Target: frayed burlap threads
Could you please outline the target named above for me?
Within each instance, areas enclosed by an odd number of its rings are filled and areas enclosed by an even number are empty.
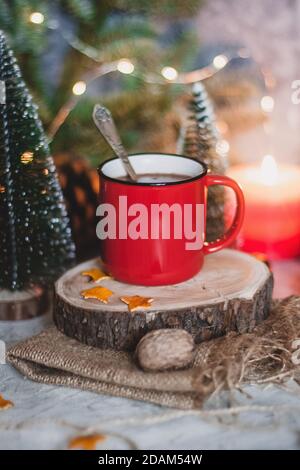
[[[289,379],[299,380],[300,366],[295,362],[296,353],[293,347],[294,341],[300,338],[300,297],[294,296],[279,302],[274,302],[269,318],[256,327],[252,333],[240,335],[230,332],[227,336],[199,345],[198,351],[194,366],[198,366],[199,372],[194,383],[196,389],[207,394],[213,393],[217,390],[238,388],[244,383],[279,383]]]
[[[189,409],[201,407],[206,397],[225,389],[238,389],[245,383],[280,383],[289,379],[300,380],[300,367],[295,359],[294,341],[300,338],[300,297],[291,297],[274,303],[269,318],[256,327],[253,332],[241,335],[234,333],[199,344],[193,366],[187,370],[158,373],[143,372],[137,365],[132,353],[93,348],[82,344],[63,335],[54,328],[50,329],[11,348],[8,353],[8,360],[22,373],[29,378],[39,382],[73,387],[116,396],[121,396],[150,402],[176,408]]]

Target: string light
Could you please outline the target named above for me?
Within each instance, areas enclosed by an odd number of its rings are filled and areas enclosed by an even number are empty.
[[[267,96],[263,96],[260,102],[261,107],[263,111],[269,113],[273,111],[275,103],[273,97],[266,95]]]
[[[227,65],[228,61],[228,57],[226,55],[220,54],[222,55],[217,55],[213,60],[213,64],[216,69],[219,70],[223,68]]]
[[[124,74],[131,74],[136,70],[134,65],[128,58],[123,58],[119,60],[106,63],[102,63],[101,55],[97,49],[67,35],[60,29],[58,23],[53,26],[50,19],[47,24],[48,29],[56,29],[70,46],[82,54],[96,62],[101,62],[100,66],[96,67],[82,77],[83,79],[75,83],[72,89],[73,94],[68,101],[64,103],[57,113],[48,129],[48,135],[50,143],[58,131],[76,105],[80,96],[84,94],[87,88],[91,82],[110,73],[117,71]],[[138,77],[146,83],[163,85],[168,82],[184,85],[192,84],[209,78],[215,75],[218,71],[224,67],[232,60],[239,57],[237,53],[229,57],[223,54],[216,56],[212,62],[206,66],[186,73],[179,73],[175,68],[167,66],[162,69],[160,74],[154,73],[143,73],[139,72]]]
[[[27,151],[23,153],[20,158],[21,162],[21,163],[26,164],[31,163],[33,160],[33,152]]]
[[[69,99],[59,110],[51,124],[48,133],[50,141],[51,141],[72,110],[76,105],[80,96],[84,94],[89,84],[93,81],[109,73],[116,71],[125,74],[132,74],[135,70],[135,66],[129,59],[125,58],[104,64],[101,55],[97,49],[84,43],[76,38],[65,34],[64,30],[59,27],[59,22],[49,19],[46,26],[49,30],[53,29],[57,30],[62,37],[71,47],[92,60],[102,64],[84,76],[85,81],[81,80],[74,84],[72,89],[73,95]],[[247,59],[251,57],[249,50],[245,48],[241,48],[234,54],[229,56],[222,54],[215,56],[212,62],[206,66],[186,73],[180,73],[173,67],[167,66],[162,69],[160,74],[150,73],[139,73],[139,78],[148,83],[153,84],[164,84],[162,77],[168,82],[170,81],[177,84],[186,85],[192,84],[209,78],[213,76],[235,58]],[[261,100],[260,104],[263,111],[268,112],[273,111],[274,105],[274,99],[270,96],[264,96]],[[270,73],[260,69],[265,80],[265,84],[267,89],[275,86],[275,80]],[[40,12],[34,12],[28,17],[31,22],[37,24],[42,24],[45,19],[44,15]],[[229,151],[229,142],[223,141],[221,151]]]
[[[230,145],[228,141],[224,139],[221,139],[221,140],[217,142],[216,147],[216,151],[222,155],[220,156],[226,156],[228,153],[230,149]]]
[[[117,67],[118,71],[124,74],[130,74],[134,72],[134,65],[129,59],[123,58],[124,59],[120,59],[117,65]]]
[[[51,142],[56,134],[67,118],[70,113],[74,108],[79,100],[81,96],[80,94],[75,95],[73,89],[73,94],[61,107],[57,113],[49,127],[48,133],[49,141]],[[81,80],[81,85],[80,87],[82,92],[85,84],[85,91],[88,85],[94,81],[94,80],[116,71],[117,71],[117,62],[115,61],[109,63],[103,64],[93,69],[84,75],[84,80]],[[78,94],[78,81],[73,87]]]
[[[81,96],[85,93],[87,86],[93,81],[109,73],[116,71],[125,74],[132,74],[135,70],[135,66],[129,59],[125,58],[104,64],[101,55],[97,49],[67,35],[59,28],[59,24],[52,25],[50,19],[47,24],[48,29],[57,29],[61,36],[71,47],[92,60],[101,64],[83,77],[85,79],[75,83],[72,88],[73,94],[65,104],[60,109],[50,125],[48,132],[49,140],[51,141],[76,105]],[[180,73],[174,68],[169,66],[163,67],[160,73],[143,73],[139,72],[138,77],[145,82],[152,84],[158,84],[162,85],[167,82],[170,82],[186,86],[212,77],[234,59],[248,59],[252,56],[247,48],[241,48],[233,54],[228,55],[222,54],[215,56],[212,62],[206,66],[186,73]],[[271,96],[267,95],[262,97],[260,102],[261,108],[265,113],[271,113],[274,108],[274,100]],[[270,71],[260,68],[265,84],[266,89],[269,90],[275,86],[276,82]],[[230,145],[228,141],[224,139],[218,143],[218,150],[221,155],[226,155],[230,149]],[[44,15],[38,12],[35,12],[30,15],[30,21],[39,25],[44,22]],[[228,128],[224,122],[222,131],[226,132]],[[270,163],[270,159],[268,155],[266,161]],[[30,156],[26,162],[29,163]]]
[[[88,85],[95,80],[108,74],[117,71],[124,73],[132,73],[134,70],[134,66],[129,59],[119,59],[121,60],[106,63],[96,67],[82,77],[85,79],[74,84],[72,90],[73,94],[66,103],[64,103],[57,113],[48,129],[48,133],[49,141],[51,142],[58,131],[76,105],[81,95],[85,92]],[[207,79],[215,75],[219,71],[212,63],[204,67],[185,73],[178,73],[174,68],[177,78],[173,78],[172,83],[187,85],[195,83],[199,81]],[[149,73],[145,74],[139,74],[139,77],[144,81],[151,84],[164,84],[170,80],[160,74]],[[227,58],[227,63],[237,56]],[[86,55],[83,51],[79,51],[85,55]],[[70,41],[69,44],[74,47]]]
[[[175,68],[168,66],[164,67],[161,71],[161,75],[165,80],[180,84],[191,84],[211,77],[219,70],[223,68],[232,60],[236,58],[242,58],[246,59],[250,57],[250,52],[245,48],[241,48],[233,55],[229,57],[225,54],[221,54],[214,57],[213,62],[207,66],[185,73],[179,73]],[[103,67],[103,58],[97,49],[68,34],[60,27],[58,22],[50,18],[47,22],[47,29],[57,30],[62,37],[71,47],[92,60],[100,63]],[[118,61],[112,62],[106,64],[112,71],[117,70],[121,73],[130,74],[135,71],[135,66],[128,58],[123,58]],[[159,84],[163,83],[158,74],[150,73],[143,74],[139,73],[139,77],[146,82]],[[30,21],[39,24],[44,22],[44,15],[39,12],[33,12],[30,16]]]
[[[168,66],[162,67],[161,74],[166,80],[171,81],[176,80],[178,76],[178,73],[176,69],[172,67]]]
[[[44,21],[44,15],[40,12],[34,12],[32,13],[31,13],[29,18],[32,23],[37,24],[42,24]]]
[[[86,82],[82,81],[77,81],[73,86],[72,90],[73,94],[78,96],[84,94],[86,90]]]

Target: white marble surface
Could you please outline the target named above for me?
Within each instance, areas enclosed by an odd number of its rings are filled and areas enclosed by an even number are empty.
[[[38,384],[24,378],[8,364],[0,366],[0,394],[16,404],[13,408],[0,412],[0,449],[67,449],[68,440],[77,435],[87,432],[100,432],[108,435],[101,448],[116,449],[138,448],[140,449],[296,449],[300,447],[300,392],[298,387],[291,382],[286,388],[248,386],[245,390],[247,394],[239,394],[229,397],[225,394],[220,398],[214,397],[207,402],[204,410],[195,412],[185,412],[131,400],[106,396],[65,388]],[[0,322],[0,338],[10,344],[40,331],[52,322],[49,316],[21,322]],[[229,407],[235,406],[235,414]]]

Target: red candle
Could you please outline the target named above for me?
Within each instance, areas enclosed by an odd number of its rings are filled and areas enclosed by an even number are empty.
[[[261,166],[249,165],[238,165],[230,168],[229,175],[241,184],[245,197],[246,210],[244,223],[237,241],[238,247],[247,252],[257,252],[266,254],[269,259],[289,258],[300,255],[300,168],[295,165],[277,165],[272,155],[266,155],[263,160]]]

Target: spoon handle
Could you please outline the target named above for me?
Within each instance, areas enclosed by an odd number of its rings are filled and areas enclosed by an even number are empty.
[[[130,162],[126,151],[121,142],[119,134],[117,130],[110,111],[106,108],[98,104],[96,104],[93,111],[93,119],[97,127],[101,133],[104,138],[110,146],[114,152],[121,160],[123,164],[125,170],[132,181],[137,181],[137,175]]]

